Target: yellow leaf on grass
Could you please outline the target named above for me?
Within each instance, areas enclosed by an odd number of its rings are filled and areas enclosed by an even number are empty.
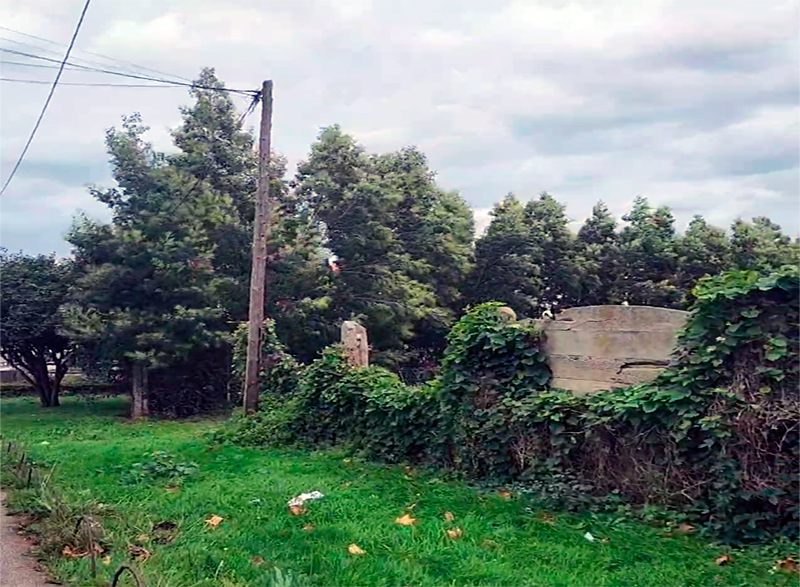
[[[414,518],[409,514],[407,513],[402,516],[397,518],[395,521],[398,524],[406,526],[411,526],[419,520]]]
[[[454,515],[452,512],[448,511],[447,510],[444,514],[444,519],[448,522],[453,522],[454,520]]]
[[[102,563],[107,566],[111,564],[112,562],[112,560],[110,556],[106,556],[102,559]]]
[[[88,553],[86,551],[82,551],[74,548],[70,545],[65,545],[62,551],[62,555],[67,558],[79,558],[87,555]]]
[[[729,555],[726,554],[721,556],[716,559],[716,563],[718,566],[722,566],[727,564],[733,561],[733,558]]]
[[[224,518],[217,515],[213,515],[204,521],[206,526],[211,529],[216,529],[220,524]]]
[[[454,540],[462,537],[463,535],[463,530],[459,527],[447,530],[447,534],[449,538]]]
[[[553,515],[548,512],[542,512],[537,515],[537,519],[543,523],[553,525],[556,523],[556,519]]]
[[[150,536],[146,534],[141,534],[136,538],[136,542],[141,543],[145,543],[150,541]]]
[[[365,551],[355,544],[351,544],[348,548],[348,552],[352,555],[365,555],[367,551]]]
[[[169,486],[164,489],[164,491],[170,493],[175,494],[180,492],[180,488],[178,487],[173,486]]]
[[[296,516],[301,516],[305,514],[307,510],[304,506],[300,505],[291,505],[293,506],[289,506],[289,511],[291,515]]]
[[[136,561],[143,562],[147,561],[151,557],[151,553],[145,548],[134,545],[130,545],[127,550],[132,559]]]
[[[792,558],[787,558],[780,560],[776,561],[776,565],[778,569],[784,572],[792,573],[796,573],[800,572],[800,568],[797,561]]]
[[[308,524],[303,527],[303,528],[304,531],[308,532],[312,532],[315,530],[315,526],[311,524]]]

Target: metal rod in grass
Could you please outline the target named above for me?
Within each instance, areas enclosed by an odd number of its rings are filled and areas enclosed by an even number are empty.
[[[124,572],[127,571],[133,576],[136,583],[137,587],[147,587],[143,580],[139,577],[138,573],[132,568],[124,565],[119,568],[116,573],[113,579],[112,586],[110,587],[117,587],[119,579]]]
[[[92,579],[96,578],[96,553],[93,529],[95,523],[93,519],[85,516],[81,516],[76,525],[74,533],[74,540],[77,540],[79,530],[83,524],[85,528],[85,531],[88,537],[88,546],[90,557]],[[84,524],[84,522],[88,522],[88,524]]]

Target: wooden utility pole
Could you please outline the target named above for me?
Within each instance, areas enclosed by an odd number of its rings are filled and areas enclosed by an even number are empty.
[[[272,80],[263,81],[261,93],[262,109],[259,142],[259,171],[254,226],[248,332],[248,337],[244,391],[244,408],[246,413],[252,413],[257,410],[258,400],[258,381],[261,362],[261,348],[265,315],[267,245],[271,227],[272,205],[269,192],[271,152]]]

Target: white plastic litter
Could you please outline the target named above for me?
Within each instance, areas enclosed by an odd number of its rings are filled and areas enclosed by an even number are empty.
[[[595,541],[595,537],[589,532],[587,532],[584,534],[584,538],[591,542],[593,542]]]
[[[303,506],[306,501],[318,500],[323,498],[325,495],[318,491],[314,491],[310,493],[303,493],[290,500],[287,504],[288,507]]]

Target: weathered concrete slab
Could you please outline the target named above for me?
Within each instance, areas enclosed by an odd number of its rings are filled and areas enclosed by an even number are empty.
[[[688,312],[644,306],[589,306],[568,309],[557,315],[555,319],[538,321],[547,333],[546,349],[553,374],[552,387],[583,393],[587,393],[651,381],[669,362],[670,354],[675,344],[677,333],[687,320]]]

